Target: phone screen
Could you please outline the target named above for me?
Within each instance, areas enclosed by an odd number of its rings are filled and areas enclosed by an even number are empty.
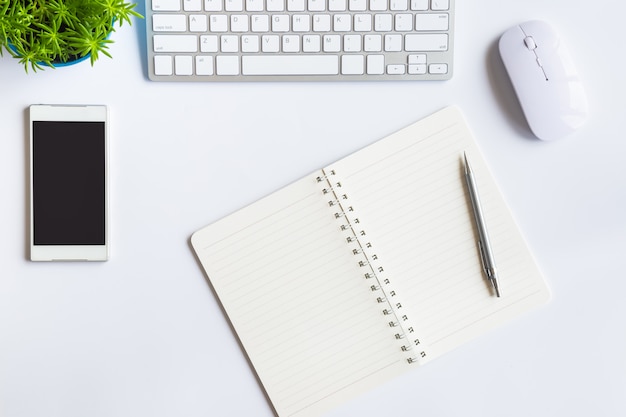
[[[32,179],[33,189],[33,245],[104,245],[106,241],[106,143],[105,122],[79,121],[33,121],[33,147],[32,151],[33,165]]]

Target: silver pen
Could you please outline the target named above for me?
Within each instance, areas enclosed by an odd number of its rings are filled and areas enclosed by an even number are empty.
[[[493,252],[490,244],[483,213],[482,207],[479,198],[472,169],[468,161],[467,156],[464,151],[465,175],[478,234],[478,243],[483,269],[494,290],[497,297],[500,297],[500,293],[497,276],[497,272],[493,256]]]

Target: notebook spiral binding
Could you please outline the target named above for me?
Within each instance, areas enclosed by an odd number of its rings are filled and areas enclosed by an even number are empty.
[[[367,234],[349,201],[348,194],[343,191],[341,182],[337,179],[335,171],[322,169],[322,174],[316,177],[316,182],[322,185],[322,194],[328,198],[328,204],[330,208],[335,210],[334,215],[335,219],[341,220],[340,229],[345,235],[346,242],[351,247],[353,256],[358,256],[358,268],[364,268],[363,277],[369,284],[375,300],[381,307],[382,315],[389,318],[388,325],[392,330],[394,338],[399,341],[401,350],[407,353],[406,361],[410,364],[416,363],[427,357],[426,348],[415,335],[415,329],[412,325],[407,313],[405,313],[394,289],[390,278],[386,277],[384,268],[380,263],[378,257],[373,251],[373,245],[365,238]]]

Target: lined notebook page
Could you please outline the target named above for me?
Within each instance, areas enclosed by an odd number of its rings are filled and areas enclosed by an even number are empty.
[[[332,165],[349,193],[351,202],[359,211],[359,217],[387,274],[391,278],[421,340],[429,348],[427,358],[432,359],[493,327],[505,322],[536,305],[545,303],[549,298],[549,291],[507,207],[492,178],[458,109],[452,106]],[[477,234],[465,181],[462,160],[464,151],[467,155],[474,171],[497,267],[502,298],[493,297],[490,284],[483,275],[477,244]]]
[[[339,226],[315,179],[319,173],[303,179],[260,201],[194,234],[192,244],[277,413],[281,416],[302,416],[315,415],[405,370],[408,365],[381,313],[339,230]]]
[[[358,218],[371,246],[368,257],[384,268],[384,279],[393,283],[393,305],[401,304],[400,319],[407,315],[411,342],[417,337],[425,348],[427,361],[547,300],[550,294],[476,146],[459,110],[453,107],[442,110],[323,169],[324,173],[334,171],[355,210],[347,217]],[[370,289],[370,281],[365,279],[316,180],[321,171],[300,180],[255,203],[193,234],[192,244],[234,328],[279,416],[314,416],[402,372],[416,368],[408,363]],[[492,296],[490,286],[483,276],[477,245],[477,237],[462,169],[462,152],[466,152],[473,167],[500,276],[501,298]]]

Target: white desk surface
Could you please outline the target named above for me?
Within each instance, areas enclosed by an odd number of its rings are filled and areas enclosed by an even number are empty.
[[[625,51],[622,40],[626,3],[614,0],[596,6],[584,1],[457,1],[455,76],[448,82],[322,83],[156,83],[146,80],[144,21],[114,33],[113,60],[104,58],[92,69],[89,63],[27,75],[6,53],[0,60],[0,326],[0,415],[4,417],[273,416],[272,411],[189,246],[191,232],[321,167],[450,104],[460,105],[504,194],[554,293],[551,303],[439,359],[330,412],[330,416],[626,416],[626,222]],[[33,103],[96,103],[110,106],[111,260],[105,263],[33,263],[27,260],[26,108]],[[585,81],[592,114],[587,124],[573,136],[551,144],[532,139],[495,47],[499,35],[513,24],[536,18],[548,20],[561,32]]]

